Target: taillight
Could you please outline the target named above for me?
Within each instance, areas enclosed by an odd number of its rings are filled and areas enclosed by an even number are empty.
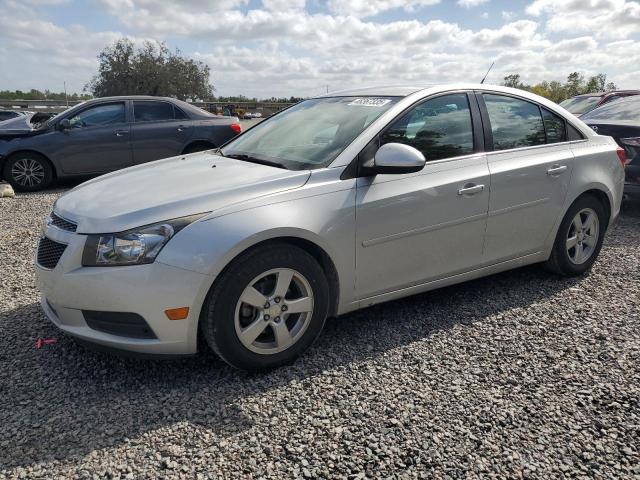
[[[621,147],[618,146],[616,150],[618,156],[623,167],[624,167],[630,162],[627,158],[625,150]]]
[[[230,125],[230,128],[237,134],[241,133],[242,129],[240,124],[236,123],[234,123]]]

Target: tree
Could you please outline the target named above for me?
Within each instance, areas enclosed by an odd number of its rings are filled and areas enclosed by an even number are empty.
[[[503,86],[514,88],[523,89],[527,89],[525,85],[520,81],[520,74],[511,74],[504,77]]]
[[[521,82],[519,74],[511,74],[504,77],[503,85],[529,91],[549,99],[557,103],[576,95],[614,90],[618,87],[612,82],[606,83],[607,78],[606,74],[600,73],[591,77],[585,82],[584,76],[578,72],[574,72],[568,75],[566,83],[562,83],[557,81],[543,81],[532,86],[528,86]]]
[[[136,49],[130,40],[123,38],[108,46],[98,55],[99,64],[98,73],[86,86],[85,90],[91,91],[95,97],[127,95],[148,95],[174,97],[182,100],[191,99],[209,100],[213,95],[214,88],[210,83],[210,69],[205,63],[181,56],[181,51],[171,52],[164,43],[145,41],[141,48]]]

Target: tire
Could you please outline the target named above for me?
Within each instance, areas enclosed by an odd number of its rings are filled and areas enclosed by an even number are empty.
[[[326,277],[318,262],[307,252],[297,247],[283,244],[276,244],[260,247],[243,255],[232,262],[216,282],[209,294],[202,311],[200,322],[201,331],[207,343],[226,363],[241,370],[254,371],[267,370],[290,363],[310,347],[322,330],[328,313],[329,301],[329,289]],[[279,297],[282,290],[288,293]],[[282,286],[277,285],[280,278]],[[281,287],[288,284],[286,290]]]
[[[590,270],[598,255],[602,246],[608,222],[605,209],[601,202],[595,197],[591,195],[586,195],[577,199],[568,210],[563,219],[559,228],[550,257],[544,265],[549,270],[562,276],[576,276],[581,275]],[[590,219],[592,215],[594,217],[595,227],[585,228],[587,224],[594,225]],[[580,225],[584,231],[580,231],[577,219],[580,213]],[[572,243],[576,245],[569,248]],[[579,249],[583,250],[578,254]]]
[[[53,170],[50,163],[42,156],[34,152],[27,152],[14,155],[8,158],[5,163],[3,169],[3,175],[5,180],[10,183],[15,190],[26,192],[42,190],[51,184],[53,180]]]

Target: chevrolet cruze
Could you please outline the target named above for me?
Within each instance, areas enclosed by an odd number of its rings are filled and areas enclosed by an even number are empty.
[[[610,137],[600,136],[556,104],[527,92],[500,87],[461,84],[426,88],[400,87],[356,90],[305,100],[257,125],[218,149],[165,159],[102,176],[76,187],[58,199],[48,219],[36,253],[38,280],[45,314],[61,329],[83,341],[111,349],[155,355],[194,354],[200,345],[208,345],[232,366],[249,370],[272,368],[291,361],[307,349],[319,335],[327,318],[379,303],[537,262],[562,275],[581,275],[591,267],[600,250],[606,230],[618,214],[623,190],[625,155]]]

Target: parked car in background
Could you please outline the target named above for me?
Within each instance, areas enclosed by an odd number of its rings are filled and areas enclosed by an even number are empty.
[[[217,150],[196,154],[187,161],[168,159],[94,179],[58,198],[37,251],[37,274],[44,312],[56,326],[82,340],[106,347],[150,354],[190,354],[206,343],[229,364],[247,370],[266,369],[291,362],[314,342],[327,318],[386,301],[537,262],[562,275],[581,275],[590,269],[600,250],[607,228],[619,213],[624,179],[622,149],[609,137],[600,136],[550,101],[522,90],[476,84],[358,89],[306,100],[261,122]]]
[[[96,175],[131,166],[181,154],[185,154],[218,147],[242,131],[237,117],[220,117],[184,102],[169,98],[133,96],[101,98],[84,102],[48,120],[25,119],[20,124],[19,119],[9,120],[17,125],[0,129],[0,170],[3,176],[16,190],[31,191],[43,189],[56,178]]]
[[[640,196],[640,96],[635,96],[611,103],[598,108],[584,115],[580,118],[597,133],[601,135],[611,136],[625,151],[628,162],[625,169],[625,193],[631,196]]]
[[[245,112],[243,116],[243,119],[251,119],[253,118],[253,114],[250,112]]]
[[[10,119],[22,116],[26,114],[26,112],[11,110],[0,110],[0,122]]]
[[[598,107],[615,100],[640,94],[640,90],[620,90],[618,91],[614,91],[586,94],[575,96],[560,103],[560,105],[571,113],[577,116],[580,116]]]

